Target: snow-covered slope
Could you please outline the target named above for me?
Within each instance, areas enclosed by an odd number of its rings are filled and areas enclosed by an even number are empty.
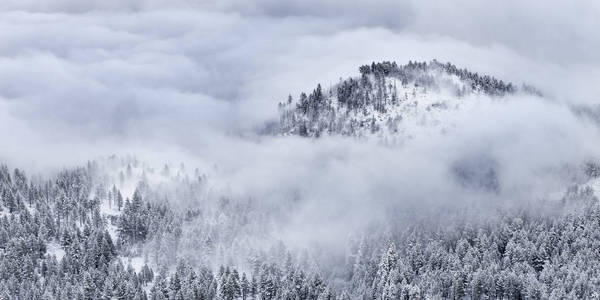
[[[360,76],[341,81],[326,92],[319,86],[308,95],[303,92],[297,100],[290,96],[286,102],[279,104],[280,113],[279,134],[318,137],[324,135],[373,136],[396,139],[408,138],[448,130],[452,125],[451,120],[455,110],[467,109],[483,99],[494,100],[519,93],[538,94],[536,90],[524,85],[518,88],[514,85],[490,76],[473,73],[450,64],[443,64],[434,60],[428,63],[410,63],[400,66],[395,63],[385,62],[360,67]]]

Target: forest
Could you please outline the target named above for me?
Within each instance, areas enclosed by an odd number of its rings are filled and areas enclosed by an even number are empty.
[[[405,118],[409,117],[415,107],[427,105],[426,110],[443,110],[470,97],[483,96],[497,99],[509,95],[519,94],[542,96],[538,90],[531,86],[524,84],[518,87],[510,82],[506,83],[500,79],[459,68],[450,63],[441,63],[436,60],[429,62],[409,62],[405,65],[399,65],[395,62],[385,61],[359,67],[360,77],[343,80],[326,90],[320,84],[310,93],[301,93],[296,100],[290,95],[286,101],[279,103],[280,119],[277,133],[304,136],[319,137],[324,134],[331,135],[368,136],[379,132],[385,135],[396,135]],[[478,99],[466,99],[466,101],[475,101]]]
[[[227,300],[600,299],[600,8],[600,1],[303,0],[0,0],[0,300]]]
[[[196,169],[191,177],[184,172],[184,166],[165,166],[162,171],[152,169],[131,158],[111,157],[76,168],[63,170],[50,177],[28,176],[20,169],[11,170],[4,164],[0,169],[0,190],[2,209],[0,223],[0,297],[7,299],[414,299],[437,298],[452,299],[475,298],[536,299],[597,298],[600,275],[600,204],[592,186],[585,184],[570,186],[559,203],[551,204],[552,215],[524,209],[497,211],[496,217],[481,221],[470,221],[460,217],[437,225],[429,219],[417,219],[402,228],[380,224],[361,232],[356,232],[347,239],[344,255],[331,264],[332,257],[324,258],[312,249],[287,248],[280,240],[267,248],[243,242],[258,232],[269,230],[270,212],[244,199],[203,199],[199,195],[207,178]],[[164,185],[153,186],[151,176],[167,178],[175,187],[174,197],[184,196],[203,204],[184,207],[166,198]],[[599,175],[594,164],[581,170],[592,182]],[[121,190],[130,182],[137,182],[132,195],[124,195]]]

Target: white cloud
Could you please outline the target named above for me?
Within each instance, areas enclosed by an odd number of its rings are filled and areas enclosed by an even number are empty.
[[[368,1],[137,1],[6,1],[0,3],[0,136],[6,145],[0,149],[0,160],[35,166],[69,164],[110,153],[183,153],[222,165],[223,180],[231,182],[239,194],[250,193],[272,201],[291,190],[304,190],[308,202],[296,221],[319,219],[313,225],[331,229],[330,236],[340,228],[336,224],[349,224],[366,216],[380,216],[389,206],[400,207],[413,203],[448,203],[459,199],[520,199],[546,192],[562,179],[544,171],[580,161],[596,154],[597,128],[572,116],[564,103],[594,103],[600,94],[600,54],[596,51],[600,46],[598,5],[591,1],[564,4],[558,1],[506,1],[494,3],[475,1]],[[241,138],[237,135],[275,116],[277,102],[322,83],[326,86],[336,83],[340,77],[355,76],[359,65],[381,60],[428,60],[434,58],[517,82],[526,82],[541,88],[549,100],[515,99],[507,103],[487,103],[474,112],[458,116],[458,130],[447,137],[423,138],[400,150],[343,139],[312,141],[295,139]],[[502,193],[498,196],[484,196],[459,187],[447,171],[456,161],[484,151],[499,162]],[[340,201],[348,205],[346,213],[337,211]]]

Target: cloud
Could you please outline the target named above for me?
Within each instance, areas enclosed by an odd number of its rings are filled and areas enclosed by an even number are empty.
[[[329,86],[340,78],[355,75],[358,65],[384,59],[398,61],[439,59],[518,82],[527,82],[538,86],[549,96],[568,102],[592,103],[600,93],[593,81],[599,75],[596,67],[600,62],[596,49],[600,40],[596,34],[598,5],[586,1],[573,5],[535,1],[524,4],[512,1],[491,6],[474,1],[435,3],[428,1],[379,1],[367,3],[360,1],[213,1],[119,1],[85,2],[65,0],[45,2],[3,1],[0,57],[4,71],[0,94],[9,99],[19,97],[20,107],[29,102],[39,110],[48,111],[35,99],[44,94],[42,102],[68,106],[74,110],[47,121],[55,124],[76,117],[83,123],[98,118],[96,109],[90,118],[76,103],[96,108],[116,117],[97,120],[101,129],[109,127],[108,136],[129,128],[125,117],[143,113],[146,101],[150,107],[153,100],[135,102],[137,90],[159,90],[198,98],[196,111],[205,111],[201,104],[206,97],[218,102],[236,103],[233,124],[244,127],[253,126],[274,115],[275,103],[288,95],[313,88],[318,81]],[[214,125],[215,120],[198,115],[195,126]],[[231,119],[232,113],[228,111],[220,118]],[[231,122],[222,122],[220,127],[229,127]]]
[[[325,240],[386,214],[414,206],[422,208],[462,201],[509,201],[513,203],[548,194],[570,177],[569,171],[547,172],[576,164],[597,154],[597,128],[572,114],[568,106],[593,104],[599,97],[600,60],[599,11],[595,1],[564,4],[557,1],[509,1],[490,3],[468,0],[447,2],[431,1],[276,1],[272,0],[178,1],[19,1],[7,0],[0,3],[0,136],[6,145],[0,149],[0,160],[34,168],[79,163],[98,155],[132,153],[174,161],[179,157],[220,165],[215,175],[238,196],[253,195],[270,204],[297,192],[307,200],[280,235],[293,230],[302,243],[320,229]],[[336,138],[314,141],[292,138],[279,139],[251,136],[250,131],[276,116],[276,103],[322,83],[327,88],[342,78],[356,75],[359,64],[391,59],[403,64],[409,60],[429,60],[433,58],[516,82],[530,83],[543,91],[547,99],[518,98],[502,102],[483,100],[481,105],[451,117],[457,128],[450,134],[419,137],[402,148],[390,148],[375,143]],[[457,184],[451,169],[459,162],[476,163],[481,156],[493,166],[498,182],[498,194]],[[303,225],[307,234],[298,234]]]
[[[581,177],[581,164],[590,159],[598,159],[597,147],[598,129],[591,123],[583,122],[565,106],[535,97],[515,97],[499,101],[485,98],[470,99],[479,103],[460,112],[449,110],[445,119],[455,125],[447,133],[425,132],[399,147],[390,147],[373,140],[356,141],[352,138],[330,137],[315,141],[296,137],[266,138],[255,140],[227,138],[211,144],[195,152],[198,157],[210,158],[219,168],[208,172],[213,191],[224,191],[225,195],[234,199],[253,198],[266,207],[265,212],[284,211],[272,234],[290,245],[306,245],[316,242],[337,246],[342,245],[349,234],[374,223],[395,222],[399,224],[416,219],[443,221],[440,212],[471,210],[467,215],[472,220],[492,218],[497,209],[533,206],[540,212],[544,212],[543,202],[556,203],[564,194],[566,187]],[[468,173],[457,174],[457,165]]]

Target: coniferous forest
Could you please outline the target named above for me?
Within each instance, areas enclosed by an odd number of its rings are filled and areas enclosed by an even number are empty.
[[[360,66],[360,77],[341,80],[335,87],[325,90],[320,84],[309,94],[301,93],[296,100],[290,95],[287,100],[279,103],[280,117],[279,132],[286,134],[319,137],[323,134],[368,135],[381,131],[391,134],[397,134],[402,120],[413,114],[413,108],[421,104],[429,110],[447,109],[450,103],[457,103],[462,98],[475,95],[482,95],[500,98],[506,95],[519,93],[541,96],[540,92],[528,85],[517,88],[511,83],[506,83],[499,79],[486,75],[482,75],[458,68],[455,65],[434,60],[430,62],[410,62],[405,65],[399,65],[395,62],[383,62]],[[427,104],[432,97],[435,101]]]
[[[600,1],[360,0],[101,0],[0,0],[0,300],[351,300],[600,299],[600,19]]]
[[[369,232],[354,232],[347,239],[343,257],[337,258],[334,266],[327,262],[332,259],[307,250],[298,251],[278,242],[268,247],[253,245],[247,240],[268,229],[269,213],[245,199],[207,199],[201,195],[207,178],[195,169],[196,178],[183,174],[183,165],[170,171],[168,165],[161,171],[148,169],[136,160],[111,157],[105,160],[89,162],[86,166],[63,170],[49,177],[29,177],[21,169],[0,168],[2,211],[0,234],[1,264],[0,296],[7,299],[362,299],[469,298],[540,299],[593,298],[598,296],[600,229],[600,203],[589,185],[572,185],[553,207],[551,215],[524,210],[499,211],[496,217],[485,221],[471,222],[457,219],[450,225],[436,226],[425,220],[414,219],[411,225],[388,232],[371,228]],[[162,194],[166,191],[151,185],[146,177],[154,172],[174,183],[176,197],[189,197],[189,201],[204,204],[197,207],[175,205]],[[593,164],[581,170],[586,178],[593,179],[598,175]],[[135,180],[136,188],[130,196],[124,195],[120,188]],[[106,171],[105,165],[113,166],[113,173]]]

